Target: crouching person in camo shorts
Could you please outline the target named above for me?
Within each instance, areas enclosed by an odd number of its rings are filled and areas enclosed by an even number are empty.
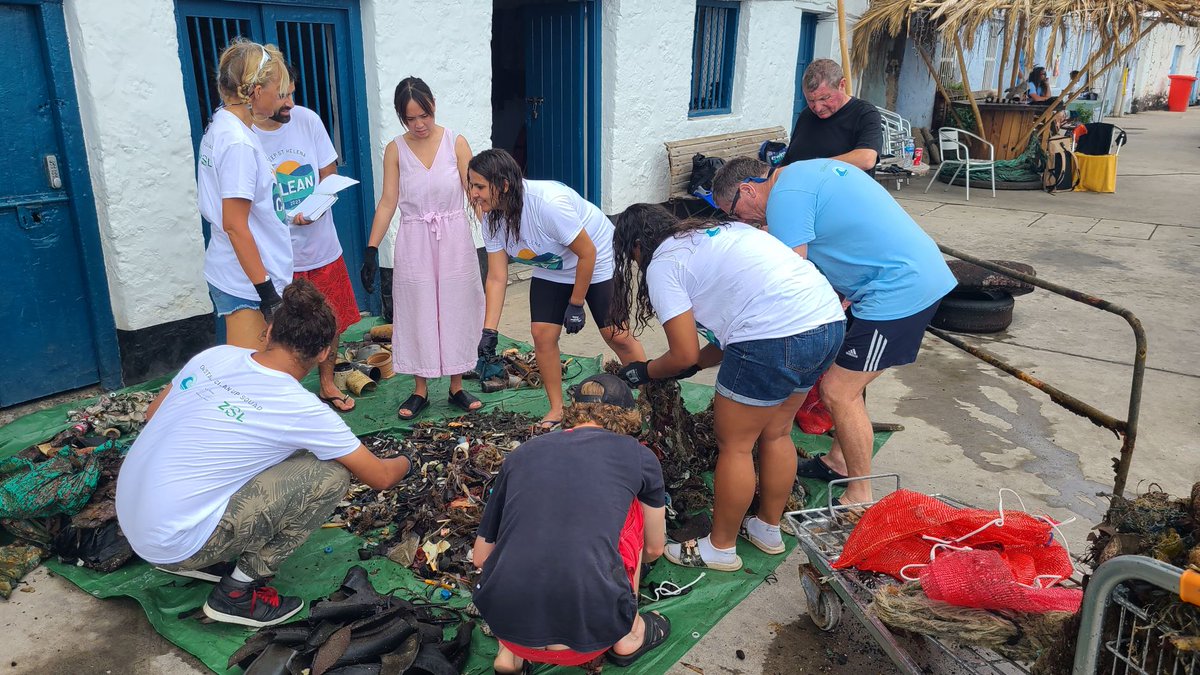
[[[411,469],[408,458],[380,459],[371,454],[336,413],[298,383],[328,354],[336,328],[335,316],[320,292],[303,278],[288,286],[268,328],[266,348],[256,351],[225,344],[193,356],[149,407],[146,426],[131,448],[118,477],[116,504],[120,526],[137,555],[169,573],[216,582],[203,607],[205,615],[216,621],[261,628],[283,622],[303,609],[303,599],[279,595],[268,583],[289,555],[326,521],[349,487],[351,474],[374,489],[386,489],[398,483]]]

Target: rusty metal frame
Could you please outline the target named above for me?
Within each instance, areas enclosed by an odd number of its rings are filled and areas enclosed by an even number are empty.
[[[1048,395],[1053,402],[1066,409],[1089,420],[1098,426],[1112,431],[1122,442],[1115,470],[1114,494],[1123,495],[1136,442],[1147,351],[1147,339],[1141,321],[1129,310],[1097,297],[975,257],[944,245],[937,244],[943,253],[1078,302],[1119,316],[1125,320],[1133,330],[1135,341],[1135,350],[1127,416],[1125,420],[1118,419],[1006,362],[998,356],[979,347],[972,345],[945,331],[931,326],[926,329],[929,333],[1017,378]]]

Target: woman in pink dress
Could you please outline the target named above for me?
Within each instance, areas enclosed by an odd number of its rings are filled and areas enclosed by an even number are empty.
[[[472,369],[477,359],[475,339],[483,325],[484,297],[480,286],[477,256],[465,210],[466,167],[473,154],[465,138],[435,123],[435,101],[429,88],[420,78],[410,77],[399,82],[394,95],[395,110],[407,132],[387,144],[384,160],[383,194],[377,206],[361,273],[364,287],[373,293],[378,265],[378,248],[398,207],[402,215],[395,240],[393,284],[393,359],[395,372],[414,375],[414,393],[401,405],[397,416],[408,421],[428,407],[428,378],[450,376],[449,402],[467,412],[479,409],[483,403],[462,388],[462,373]]]

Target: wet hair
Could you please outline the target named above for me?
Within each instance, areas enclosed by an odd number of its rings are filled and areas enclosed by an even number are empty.
[[[804,92],[812,92],[823,85],[827,85],[836,88],[845,76],[842,68],[838,63],[830,59],[816,59],[807,66],[802,78],[802,88]]]
[[[216,82],[219,94],[226,104],[249,104],[251,94],[256,86],[264,86],[269,83],[278,82],[281,93],[290,89],[291,81],[287,65],[282,54],[276,46],[271,44],[263,45],[238,36],[227,46],[219,58]]]
[[[506,241],[514,242],[519,239],[523,205],[524,187],[522,170],[514,158],[506,150],[493,148],[476,154],[469,162],[468,169],[478,174],[488,181],[498,198],[498,209],[494,209],[486,214],[485,221],[490,236],[495,236],[500,230],[503,221]]]
[[[563,428],[571,428],[586,423],[595,423],[610,431],[625,435],[636,436],[642,431],[642,416],[639,410],[635,408],[631,409],[603,403],[575,403],[564,408],[562,422]],[[595,396],[603,395],[605,389],[599,383],[585,382],[580,387],[580,394]]]
[[[739,157],[729,161],[718,170],[713,179],[712,194],[713,199],[719,202],[727,202],[732,200],[739,185],[749,178],[764,177],[771,167],[755,157]]]
[[[616,218],[613,243],[614,259],[614,299],[610,306],[610,324],[619,327],[618,331],[631,330],[636,337],[656,318],[650,299],[646,274],[654,254],[663,242],[680,234],[727,225],[724,221],[697,218],[681,220],[658,204],[638,203],[629,207]],[[635,248],[639,252],[640,262],[634,259]],[[631,309],[633,316],[632,329],[630,319]]]
[[[416,102],[421,110],[426,114],[433,116],[435,108],[435,100],[428,85],[422,79],[410,76],[400,81],[397,86],[394,95],[394,104],[395,110],[403,127],[407,130],[406,111],[410,102]]]
[[[282,303],[273,314],[268,347],[279,346],[288,350],[304,361],[316,359],[320,352],[330,344],[336,332],[336,322],[333,311],[320,291],[308,280],[299,277],[286,287],[282,294]]]

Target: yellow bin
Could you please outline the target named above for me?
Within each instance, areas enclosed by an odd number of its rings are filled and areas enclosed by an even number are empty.
[[[1075,155],[1079,180],[1075,191],[1086,191],[1104,193],[1114,193],[1116,188],[1117,168],[1118,155],[1089,155],[1077,152]]]

